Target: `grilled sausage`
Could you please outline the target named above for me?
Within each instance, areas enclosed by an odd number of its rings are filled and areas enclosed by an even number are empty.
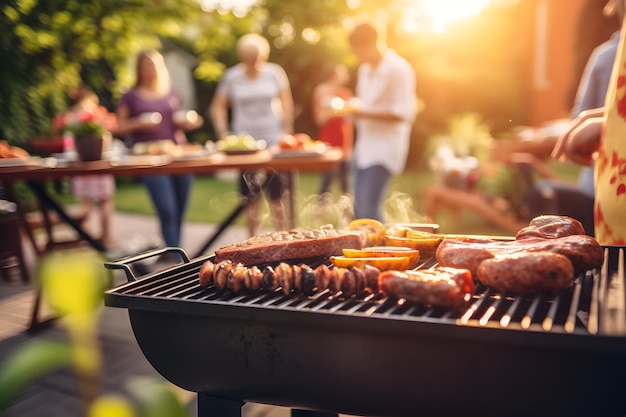
[[[478,269],[478,278],[483,284],[503,292],[510,292],[528,294],[547,292],[559,292],[570,287],[574,278],[574,268],[571,262],[566,256],[551,252],[537,252],[525,253],[524,252],[497,256],[481,263]]]
[[[215,265],[212,261],[208,260],[203,263],[199,271],[199,282],[200,286],[207,287],[213,284],[214,280],[213,276]]]
[[[494,255],[489,249],[486,243],[482,242],[462,241],[454,239],[444,239],[440,244],[436,251],[436,258],[439,265],[446,267],[469,269],[472,274],[475,278],[480,263],[487,259],[494,257]]]
[[[413,270],[404,272],[396,271],[383,271],[379,276],[378,286],[383,293],[394,298],[402,298],[412,301],[441,307],[454,308],[461,306],[469,300],[473,292],[473,281],[470,271],[465,269],[442,267],[426,270]]]
[[[571,261],[576,274],[602,266],[604,255],[603,247],[592,237],[587,235],[570,235],[562,237],[549,239],[530,236],[520,240],[503,241],[487,240],[474,241],[470,239],[465,240],[449,239],[444,239],[437,250],[436,255],[437,260],[441,266],[471,269],[472,275],[477,276],[478,266],[485,260],[497,256],[521,252],[526,253],[547,251],[564,255]]]

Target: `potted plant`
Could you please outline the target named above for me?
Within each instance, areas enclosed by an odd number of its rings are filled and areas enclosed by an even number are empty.
[[[104,106],[94,106],[91,108],[86,108],[56,116],[53,124],[54,130],[73,137],[76,151],[80,160],[85,161],[92,161],[102,159],[102,152],[105,147],[105,143],[111,139],[110,131],[114,128],[116,123],[115,114],[109,112]]]

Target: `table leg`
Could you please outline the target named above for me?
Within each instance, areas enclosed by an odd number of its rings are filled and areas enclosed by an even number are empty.
[[[287,211],[288,209],[287,220],[287,225],[289,229],[293,229],[296,225],[295,218],[295,196],[294,194],[296,178],[295,180],[296,172],[289,172],[285,174],[287,184],[288,196],[288,204]]]
[[[204,254],[207,250],[219,237],[223,233],[227,227],[231,225],[238,216],[244,211],[248,204],[248,199],[242,199],[238,206],[231,213],[219,226],[215,233],[210,237],[196,254],[191,257],[196,258]]]
[[[291,412],[291,417],[338,417],[338,413],[332,413],[320,412],[304,410],[292,409]]]
[[[54,316],[44,320],[39,320],[39,312],[41,305],[42,292],[40,286],[41,284],[37,283],[36,296],[33,305],[33,309],[32,311],[30,325],[27,332],[33,333],[44,329],[50,326],[56,321],[57,317]]]
[[[69,225],[79,234],[80,238],[86,241],[91,247],[100,252],[105,252],[106,250],[104,246],[98,241],[89,235],[76,220],[70,217],[65,211],[61,205],[50,196],[45,188],[44,184],[40,182],[31,181],[27,183],[29,186],[44,204],[52,208],[60,217],[63,221]]]
[[[36,255],[38,256],[42,255],[43,251],[42,250],[37,243],[33,232],[29,226],[27,222],[25,214],[22,206],[17,195],[13,187],[13,183],[8,181],[4,181],[5,192],[8,200],[14,202],[17,206],[17,214],[22,228],[31,244]]]
[[[241,409],[245,403],[245,402],[237,400],[231,400],[214,397],[204,393],[198,393],[198,417],[241,417]]]

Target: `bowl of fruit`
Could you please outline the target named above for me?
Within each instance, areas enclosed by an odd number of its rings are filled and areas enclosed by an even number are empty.
[[[221,151],[229,155],[251,154],[265,149],[267,145],[264,140],[257,140],[251,135],[243,133],[238,135],[230,135],[216,142],[217,151]]]
[[[306,133],[297,133],[293,134],[285,134],[281,139],[275,151],[275,156],[310,156],[322,154],[327,148],[325,143],[321,141],[313,139]]]

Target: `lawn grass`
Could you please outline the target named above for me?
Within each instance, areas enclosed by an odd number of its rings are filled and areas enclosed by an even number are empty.
[[[226,218],[237,205],[238,201],[236,174],[231,177],[226,177],[210,175],[196,176],[186,217],[186,221],[217,224]],[[423,209],[423,193],[427,186],[437,181],[435,175],[427,169],[419,172],[409,172],[393,179],[389,191],[387,205],[395,207],[393,222],[422,221]],[[295,202],[297,224],[301,226],[315,225],[321,221],[313,218],[317,203],[317,195],[321,180],[321,173],[299,173],[294,177],[296,188]],[[123,179],[118,181],[115,197],[116,211],[148,215],[154,215],[154,210],[145,187],[135,179]],[[465,234],[486,234],[501,235],[507,233],[491,225],[485,220],[470,212],[463,212],[459,222],[453,224],[449,215],[443,212],[437,219],[442,232]],[[555,162],[550,166],[567,180],[575,181],[579,167]],[[271,225],[267,211],[267,207],[262,205],[262,224]],[[331,189],[335,203],[339,201],[340,194],[336,182]],[[244,216],[239,216],[234,223],[240,225],[245,225]],[[331,217],[330,222],[334,223],[335,218]]]

